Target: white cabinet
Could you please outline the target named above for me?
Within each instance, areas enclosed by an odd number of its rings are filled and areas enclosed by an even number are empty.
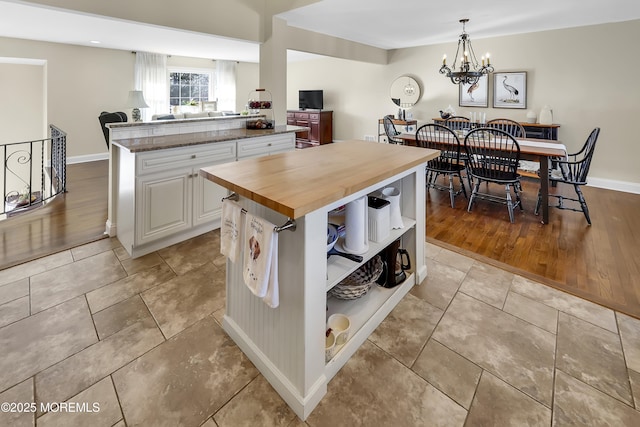
[[[220,227],[222,199],[228,193],[226,189],[200,176],[199,170],[204,167],[235,161],[240,159],[274,154],[295,149],[295,132],[181,147],[135,152],[120,147],[117,142],[113,145],[118,151],[118,187],[116,208],[117,236],[129,254],[134,257],[140,256]]]
[[[135,241],[136,246],[142,245],[190,228],[192,224],[191,216],[192,208],[191,174],[178,170],[167,173],[142,177],[137,180],[136,190],[139,195],[136,205],[136,218],[138,222],[136,229],[137,233]]]
[[[132,153],[126,150],[120,150],[120,182],[117,214],[118,222],[118,237],[125,248],[134,258],[219,227],[222,199],[227,193],[226,189],[201,177],[198,170],[202,167],[236,160],[236,140],[207,144],[190,147]]]

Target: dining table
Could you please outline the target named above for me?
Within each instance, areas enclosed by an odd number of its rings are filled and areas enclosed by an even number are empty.
[[[552,141],[544,139],[524,138],[515,138],[520,148],[520,159],[539,162],[540,168],[538,174],[540,178],[541,211],[542,215],[541,223],[545,224],[549,224],[549,160],[556,158],[565,158],[567,154],[566,147],[562,142],[556,140]],[[416,146],[416,133],[402,133],[396,137],[402,141],[407,145]],[[462,136],[460,139],[461,146],[464,144]]]

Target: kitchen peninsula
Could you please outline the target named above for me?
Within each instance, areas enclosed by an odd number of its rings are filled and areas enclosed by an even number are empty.
[[[364,342],[372,332],[413,286],[425,279],[427,273],[424,258],[425,220],[425,163],[440,153],[435,150],[362,141],[345,141],[309,149],[282,153],[272,156],[244,160],[232,165],[224,163],[200,169],[200,175],[236,194],[243,209],[280,226],[292,218],[296,224],[295,230],[287,229],[279,233],[278,260],[280,305],[272,309],[253,294],[243,282],[242,262],[227,262],[225,330],[300,418],[304,421],[327,392],[327,384]],[[388,237],[379,242],[369,242],[368,250],[360,263],[340,257],[326,257],[328,213],[350,202],[376,192],[387,186],[397,187],[401,193],[400,204],[404,228],[391,230]],[[403,283],[391,289],[374,286],[363,296],[355,300],[340,300],[327,296],[327,291],[399,238],[413,261],[412,271]],[[324,348],[327,316],[334,313],[346,314],[351,320],[350,338],[327,363]]]
[[[116,123],[110,125],[109,190],[108,217],[105,232],[111,236],[116,236],[128,253],[135,258],[215,229],[220,226],[221,200],[227,193],[225,189],[200,177],[197,173],[201,167],[252,157],[265,156],[295,149],[295,132],[305,128],[294,126],[276,126],[272,129],[246,129],[246,120],[255,120],[256,116],[233,116],[226,117],[164,120],[160,121]]]

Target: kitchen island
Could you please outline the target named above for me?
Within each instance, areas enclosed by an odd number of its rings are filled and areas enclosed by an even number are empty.
[[[243,208],[277,225],[285,224],[292,218],[296,224],[295,231],[287,230],[279,233],[278,263],[280,302],[278,308],[270,308],[244,285],[241,262],[227,262],[226,291],[227,304],[223,324],[226,331],[301,419],[305,420],[325,394],[330,380],[358,349],[372,332],[413,286],[425,279],[427,271],[424,261],[425,217],[425,163],[438,155],[438,151],[420,148],[361,141],[345,141],[313,148],[242,161],[233,165],[223,164],[202,168],[199,173],[204,177],[236,194]],[[360,263],[340,257],[326,257],[328,213],[350,202],[378,191],[387,186],[397,187],[401,192],[400,203],[404,228],[391,230],[389,236],[380,242],[369,242],[369,247]],[[341,300],[326,297],[328,291],[399,237],[412,258],[412,271],[403,283],[391,289],[375,286],[366,294],[357,300]],[[345,314],[351,319],[350,337],[330,361],[325,361],[325,342],[326,320],[329,315],[337,312]]]
[[[110,124],[109,191],[108,216],[106,227],[106,234],[117,237],[127,252],[135,258],[210,231],[219,227],[221,214],[221,198],[227,193],[225,189],[199,176],[198,172],[201,167],[220,163],[233,162],[239,159],[269,155],[295,149],[295,132],[301,128],[293,126],[276,126],[272,129],[245,129],[245,122],[251,118],[237,116],[232,118],[200,119]]]

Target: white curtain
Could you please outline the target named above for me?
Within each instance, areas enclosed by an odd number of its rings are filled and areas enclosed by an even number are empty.
[[[220,111],[236,111],[236,61],[216,61],[217,94],[217,109]]]
[[[168,95],[169,91],[168,86],[167,59],[166,55],[143,52],[137,52],[134,72],[135,84],[135,90],[142,90],[145,101],[150,107],[141,109],[141,114],[143,121],[150,121],[153,114],[170,114]]]

